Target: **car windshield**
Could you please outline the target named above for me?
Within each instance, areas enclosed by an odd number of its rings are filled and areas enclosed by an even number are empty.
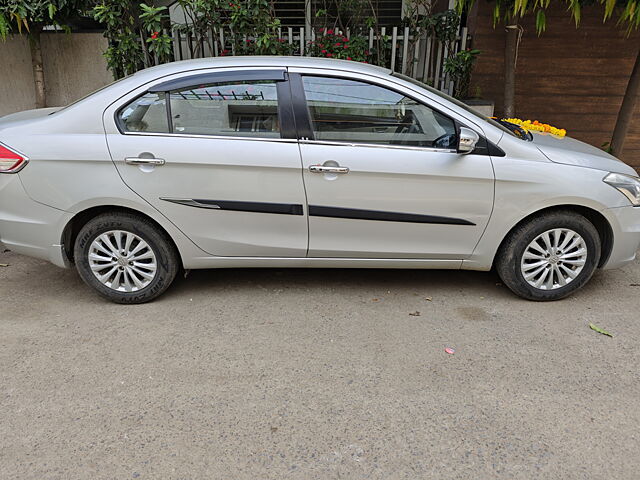
[[[529,135],[527,134],[522,135],[500,122],[481,114],[468,105],[434,88],[426,84],[408,76],[393,71],[392,75],[424,89],[452,103],[481,120],[487,122],[506,133],[517,138],[525,140],[529,140]]]

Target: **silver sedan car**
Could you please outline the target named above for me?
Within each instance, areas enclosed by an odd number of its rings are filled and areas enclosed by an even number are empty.
[[[633,260],[640,243],[640,179],[632,168],[605,152],[570,138],[528,133],[493,121],[434,89],[386,69],[346,61],[292,57],[230,57],[179,62],[143,70],[66,107],[23,112],[0,118],[0,243],[14,251],[48,260],[60,267],[75,267],[84,281],[103,296],[118,303],[142,303],[160,296],[171,284],[179,270],[236,267],[418,268],[488,270],[494,267],[510,290],[529,300],[555,300],[567,296],[588,282],[597,268],[615,268]]]

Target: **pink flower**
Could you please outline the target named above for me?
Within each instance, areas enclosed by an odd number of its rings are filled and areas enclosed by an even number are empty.
[[[329,58],[333,56],[332,53],[327,53],[326,56],[327,57]]]
[[[352,58],[351,57],[347,57],[347,60],[352,60]]]
[[[333,35],[334,34],[334,30],[332,29],[328,29],[326,33],[329,35]]]
[[[327,52],[328,51],[324,49],[320,51],[322,52],[320,53],[326,54]]]

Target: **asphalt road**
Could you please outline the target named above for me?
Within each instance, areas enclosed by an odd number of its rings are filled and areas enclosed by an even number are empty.
[[[341,270],[233,270],[192,272],[155,303],[139,306],[117,306],[95,296],[74,273],[8,252],[0,255],[0,285],[0,479],[413,479],[637,479],[640,474],[640,321],[640,261],[619,271],[599,272],[588,286],[568,300],[538,305],[516,298],[490,273],[427,271]],[[616,335],[610,339],[587,328],[590,321]]]

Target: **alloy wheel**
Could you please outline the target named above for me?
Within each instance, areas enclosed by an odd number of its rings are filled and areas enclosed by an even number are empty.
[[[137,235],[127,231],[118,230],[104,232],[97,236],[90,245],[88,256],[89,265],[96,278],[104,285],[113,290],[124,292],[134,292],[144,289],[154,280],[157,272],[157,260],[154,252],[147,242]]]
[[[552,290],[564,287],[576,278],[583,269],[587,259],[588,251],[586,243],[580,234],[570,229],[564,228],[556,228],[545,232],[537,236],[525,249],[521,262],[521,273],[529,285],[542,290]]]

